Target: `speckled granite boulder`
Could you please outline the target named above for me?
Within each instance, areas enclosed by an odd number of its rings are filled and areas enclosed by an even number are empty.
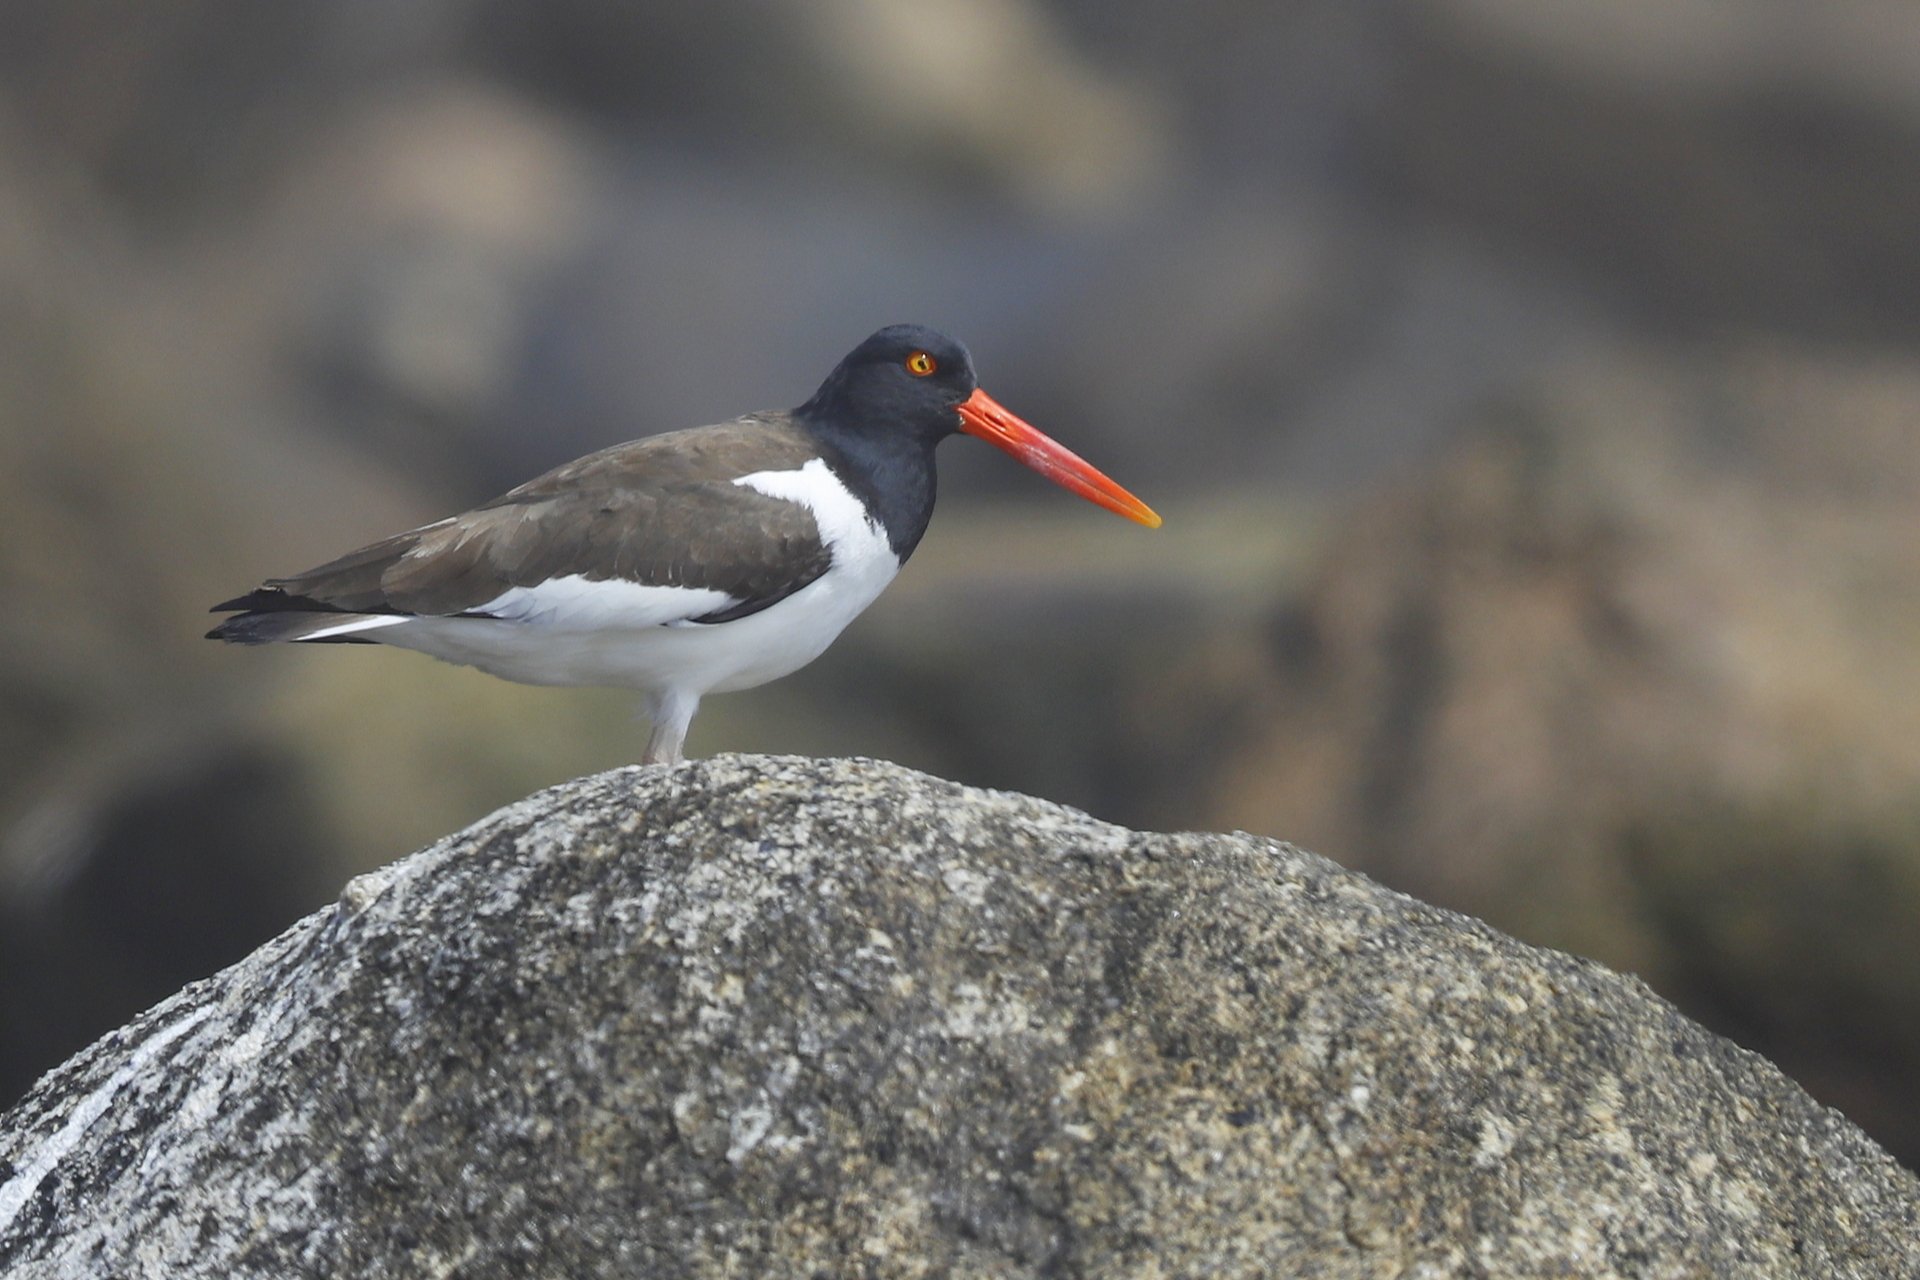
[[[1910,1276],[1920,1272],[1920,1182],[1760,1060],[1690,1024],[1634,981],[1425,906],[1291,847],[1242,836],[1134,834],[1027,797],[974,791],[876,762],[733,758],[594,776],[538,795],[373,876],[236,967],[193,986],[58,1069],[0,1123],[0,1274],[33,1277],[359,1276],[886,1277]]]

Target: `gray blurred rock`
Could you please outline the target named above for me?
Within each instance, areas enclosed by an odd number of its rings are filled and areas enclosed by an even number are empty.
[[[1263,637],[1220,635],[1191,645],[1185,714],[1212,730],[1183,751],[1206,825],[1286,832],[1410,893],[1641,975],[1692,1015],[1764,1053],[1910,1163],[1920,1155],[1912,1082],[1920,1076],[1920,960],[1910,942],[1920,889],[1920,481],[1912,431],[1920,364],[1906,358],[1821,356],[1787,343],[1753,342],[1649,351],[1624,348],[1470,415],[1471,429],[1426,472],[1357,505],[1332,529],[1308,586],[1279,590]],[[1112,816],[1153,825],[1153,813],[1115,807]]]
[[[349,887],[340,902],[51,1073],[0,1125],[0,1264],[10,1277],[343,1274],[758,1275],[1895,1276],[1920,1267],[1920,1185],[1837,1114],[1819,1107],[1764,1062],[1689,1023],[1634,981],[1412,901],[1294,848],[1245,836],[1135,834],[1020,795],[974,791],[874,762],[727,757],[671,770],[622,769],[545,792]]]

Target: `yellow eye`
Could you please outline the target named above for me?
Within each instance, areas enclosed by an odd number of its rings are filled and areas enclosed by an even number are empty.
[[[915,351],[905,359],[905,365],[908,371],[916,377],[924,377],[933,374],[937,368],[937,363],[931,355],[923,351]]]

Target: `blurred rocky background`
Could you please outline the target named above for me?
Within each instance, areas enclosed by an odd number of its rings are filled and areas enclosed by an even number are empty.
[[[1635,971],[1699,1019],[1769,1056],[1904,1158],[1920,1162],[1920,424],[1920,26],[1907,0],[1204,0],[1175,8],[1132,0],[326,0],[173,0],[145,5],[0,0],[0,1093],[0,1107],[88,1038],[285,927],[344,881],[541,785],[634,759],[643,737],[624,695],[522,689],[397,652],[224,650],[200,640],[208,603],[395,529],[438,517],[602,443],[800,400],[844,349],[880,323],[920,319],[967,339],[993,393],[1154,502],[1168,525],[1148,535],[1048,488],[992,451],[950,444],[937,524],[902,581],[814,667],[771,688],[710,701],[690,747],[868,755],[1077,804],[1121,823],[1278,834],[1520,935]]]

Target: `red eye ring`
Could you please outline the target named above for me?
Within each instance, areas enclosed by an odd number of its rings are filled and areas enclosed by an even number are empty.
[[[926,377],[936,372],[938,365],[936,360],[926,351],[915,351],[907,357],[904,363],[909,373],[917,377]]]

